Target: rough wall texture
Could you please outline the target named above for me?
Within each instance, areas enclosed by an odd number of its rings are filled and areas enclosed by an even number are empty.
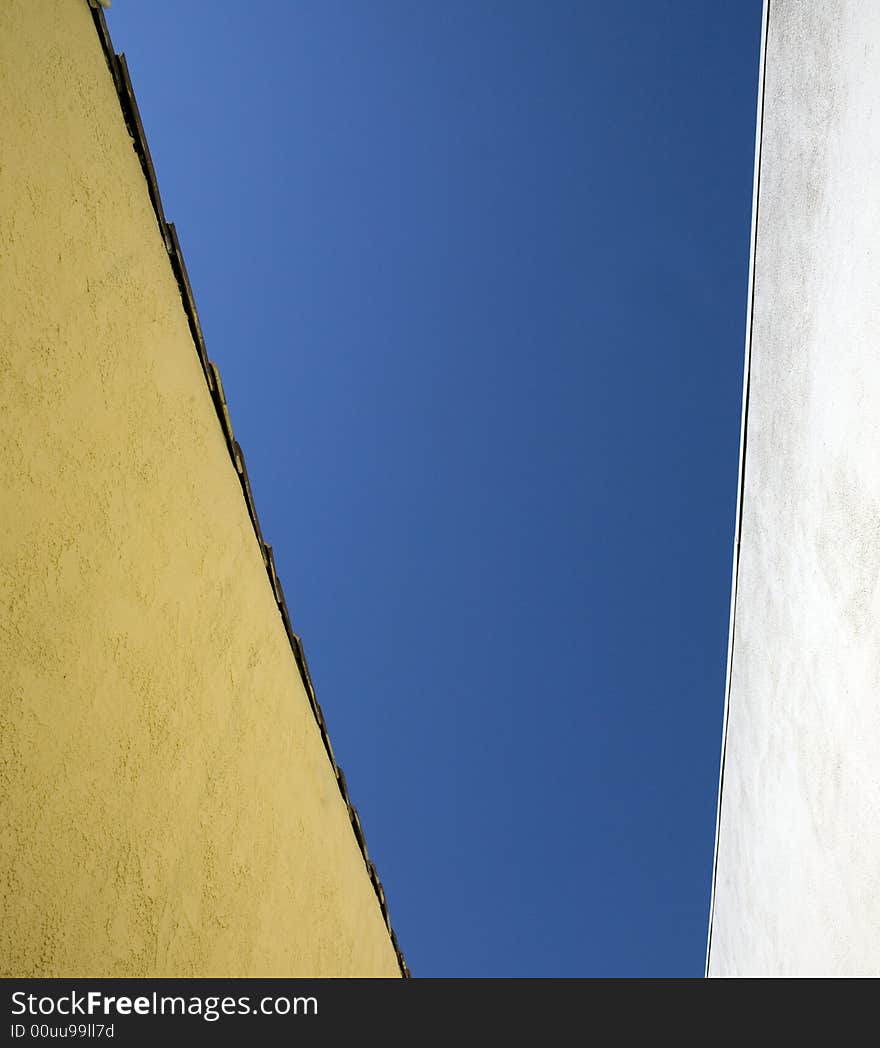
[[[397,958],[294,659],[190,331],[179,291],[86,0],[3,0],[0,10],[0,430],[3,512],[0,524],[0,683],[3,753],[1,966],[3,976],[399,975]]]
[[[769,0],[756,227],[753,249],[754,289],[744,459],[744,480],[714,898],[708,965],[709,975],[880,975],[880,301],[880,5],[871,0]]]

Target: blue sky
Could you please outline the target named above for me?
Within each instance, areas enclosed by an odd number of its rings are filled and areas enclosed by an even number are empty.
[[[107,17],[116,49],[127,54],[168,217],[180,234],[210,355],[219,365],[267,540],[273,544],[295,628],[302,634],[322,706],[413,974],[424,976],[700,975],[704,964],[722,715],[737,468],[761,0],[643,0],[634,3],[459,0],[146,4],[117,0]]]

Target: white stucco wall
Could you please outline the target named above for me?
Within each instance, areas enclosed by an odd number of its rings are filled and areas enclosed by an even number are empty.
[[[719,825],[708,957],[709,975],[880,975],[880,2],[876,0],[769,0],[765,10],[765,59],[762,70],[763,106],[759,100],[758,170],[746,358],[747,376],[741,519],[738,527]]]

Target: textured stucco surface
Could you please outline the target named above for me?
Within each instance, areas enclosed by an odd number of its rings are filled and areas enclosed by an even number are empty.
[[[86,0],[4,0],[0,8],[0,430],[3,513],[0,522],[0,685],[3,752],[1,967],[6,976],[292,976],[399,975],[397,960],[288,642],[238,482],[191,337],[179,292]]]
[[[708,967],[710,975],[880,975],[880,5],[872,0],[770,0],[754,268],[754,298],[742,516],[713,920]]]

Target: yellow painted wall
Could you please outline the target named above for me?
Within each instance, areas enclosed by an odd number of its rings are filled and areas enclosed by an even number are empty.
[[[200,364],[143,175],[86,0],[1,0],[0,15],[0,677],[2,748],[2,913],[0,917],[0,973],[5,976],[399,976],[397,959],[286,635],[242,493]]]

